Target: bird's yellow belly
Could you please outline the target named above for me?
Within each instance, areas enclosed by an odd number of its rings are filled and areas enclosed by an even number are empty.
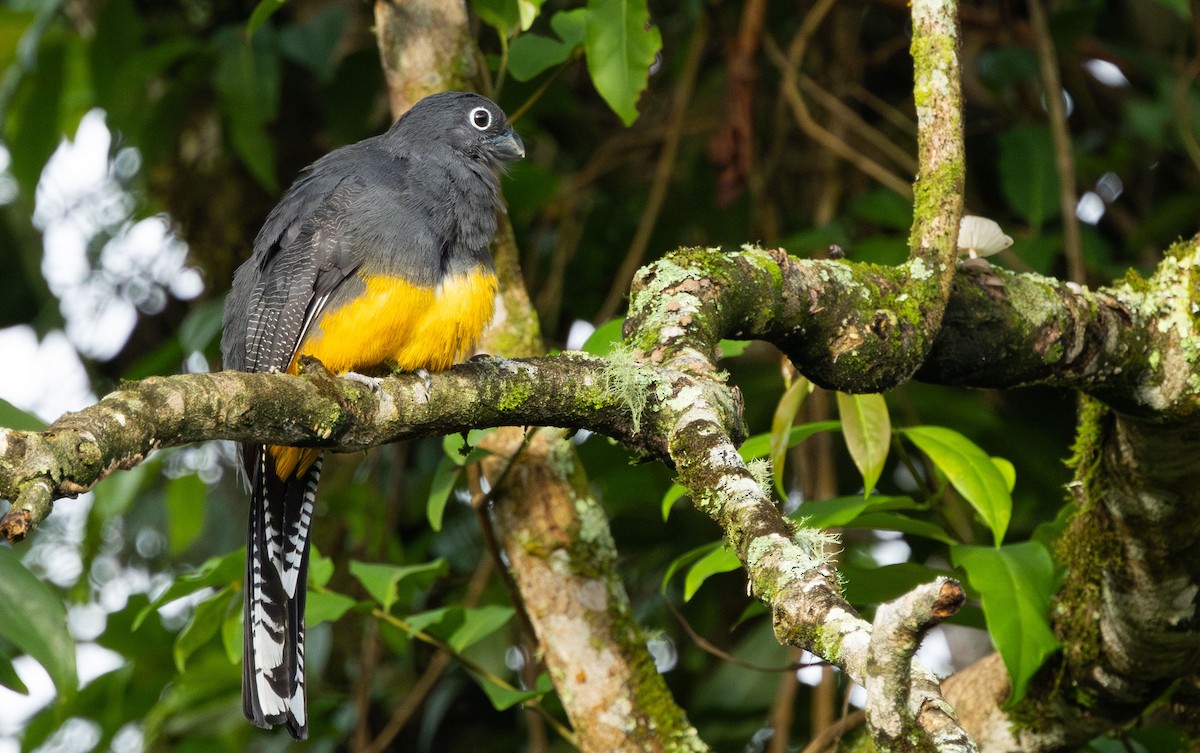
[[[458,361],[472,349],[492,316],[497,279],[491,270],[478,270],[470,273],[448,277],[436,288],[414,285],[400,278],[387,276],[363,276],[365,290],[353,300],[322,315],[298,349],[288,371],[295,374],[299,357],[305,355],[317,358],[330,371],[337,374],[370,371],[387,364],[403,370],[444,370]],[[272,446],[278,476],[284,478],[303,473],[312,463],[320,451]]]

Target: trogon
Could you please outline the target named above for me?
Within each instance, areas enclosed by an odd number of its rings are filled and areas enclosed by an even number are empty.
[[[422,98],[385,133],[333,151],[304,170],[266,220],[255,241],[251,257],[236,271],[225,309],[222,348],[224,368],[253,372],[296,372],[300,356],[314,356],[332,373],[369,375],[385,369],[444,370],[467,354],[492,316],[496,279],[489,247],[502,208],[498,178],[506,163],[524,156],[524,146],[497,105],[476,93],[448,92]],[[242,469],[251,494],[244,604],[243,708],[247,718],[262,728],[284,723],[298,740],[308,732],[304,670],[304,614],[310,526],[323,455],[315,449],[246,444],[239,447]]]

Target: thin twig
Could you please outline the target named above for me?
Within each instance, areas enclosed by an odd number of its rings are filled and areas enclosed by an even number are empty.
[[[1076,216],[1077,192],[1071,139],[1067,124],[1067,116],[1063,99],[1063,91],[1054,46],[1041,0],[1031,0],[1027,4],[1034,33],[1037,53],[1043,84],[1044,96],[1054,147],[1059,183],[1060,209],[1063,221],[1064,237],[1064,253],[1066,257],[1068,279],[1081,284],[1086,282],[1086,268],[1083,257],[1079,222]]]
[[[635,273],[642,263],[653,231],[663,206],[672,177],[683,125],[699,70],[707,35],[707,25],[702,18],[692,36],[690,49],[676,90],[668,128],[649,194],[633,238],[625,257],[613,280],[609,291],[592,322],[598,326],[612,318],[621,305]]]
[[[852,109],[809,77],[800,72],[796,80],[801,89],[812,97],[833,115],[841,119],[849,128],[857,133],[902,169],[915,175],[917,171],[917,162],[912,153],[897,144],[880,131],[869,124]]]
[[[804,667],[821,665],[825,662],[804,662],[798,661],[779,666],[771,666],[761,665],[743,660],[728,653],[717,647],[695,631],[686,618],[675,606],[668,601],[663,601],[667,608],[675,618],[693,643],[699,648],[709,654],[729,663],[754,671],[768,673],[793,672]]]
[[[769,56],[782,73],[781,90],[791,108],[798,125],[804,133],[856,168],[902,196],[912,197],[912,188],[910,184],[870,158],[862,154],[827,130],[815,121],[801,95],[796,79],[796,72],[804,46],[797,34],[786,58],[771,37],[766,37],[764,46]],[[832,6],[833,0],[822,0],[823,5],[817,7]]]
[[[836,745],[846,733],[864,724],[865,720],[865,712],[860,710],[846,716],[839,720],[816,736],[800,753],[823,753],[836,749]]]
[[[435,653],[417,681],[393,711],[388,721],[372,741],[360,749],[362,753],[380,753],[388,748],[396,737],[412,718],[448,667],[454,656],[450,651],[440,650]],[[481,597],[492,574],[492,561],[486,557],[481,557],[469,582],[461,604],[467,607],[475,605]]]

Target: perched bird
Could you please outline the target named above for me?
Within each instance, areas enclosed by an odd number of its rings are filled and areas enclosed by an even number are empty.
[[[336,150],[306,168],[269,215],[255,241],[252,256],[236,271],[225,309],[222,348],[225,369],[295,373],[300,356],[314,356],[332,373],[371,373],[383,368],[442,370],[468,354],[492,315],[496,278],[488,247],[500,213],[499,174],[506,162],[524,157],[524,147],[500,108],[485,97],[451,91],[423,98],[384,134]],[[308,733],[304,669],[304,614],[310,526],[322,459],[320,450],[248,444],[238,448],[251,497],[244,604],[243,709],[248,719],[264,729],[283,723],[298,740]]]

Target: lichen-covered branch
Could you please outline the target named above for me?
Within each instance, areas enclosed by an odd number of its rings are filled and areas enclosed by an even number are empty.
[[[931,675],[913,677],[913,658],[924,636],[929,629],[954,615],[965,601],[965,593],[958,582],[945,578],[940,578],[877,608],[869,646],[866,713],[877,751],[889,751],[904,745],[909,730],[917,725],[931,732],[927,749],[944,752],[972,750],[974,746],[942,702],[936,678]]]
[[[531,424],[594,428],[593,419],[611,420],[614,436],[654,453],[652,435],[645,434],[648,444],[638,439],[622,403],[607,386],[604,362],[582,354],[570,354],[550,359],[479,359],[435,375],[398,374],[381,380],[378,393],[357,382],[336,379],[310,360],[301,376],[228,372],[150,378],[126,386],[79,412],[66,414],[41,433],[0,429],[0,497],[14,503],[0,524],[0,534],[15,541],[48,515],[53,500],[78,495],[115,470],[130,468],[155,449],[213,439],[324,447],[338,451],[357,451],[406,438],[441,435],[474,427]]]

